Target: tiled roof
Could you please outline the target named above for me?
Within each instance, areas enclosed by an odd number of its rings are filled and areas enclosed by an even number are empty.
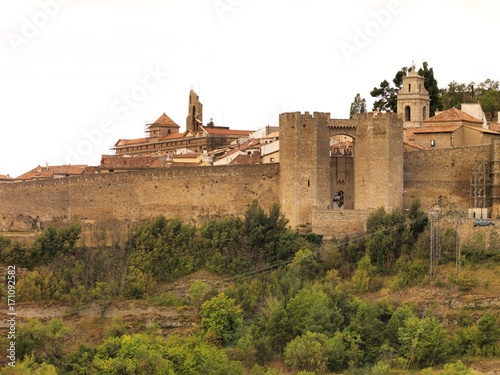
[[[119,139],[115,145],[116,147],[121,146],[127,146],[138,145],[148,143],[148,138],[139,138],[137,139]]]
[[[244,165],[255,164],[259,164],[261,161],[260,153],[259,152],[255,152],[250,155],[245,155],[247,154],[235,156],[237,157],[231,161],[228,165]]]
[[[143,169],[150,168],[153,163],[157,158],[151,157],[135,156],[137,157],[129,157],[109,155],[103,155],[101,161],[101,169],[114,169],[118,170],[125,169]]]
[[[16,179],[26,180],[35,179],[52,178],[56,175],[81,175],[85,170],[88,166],[86,165],[74,165],[52,166],[41,167],[40,165],[35,168],[21,175]]]
[[[273,132],[263,137],[262,138],[262,139],[266,139],[279,138],[279,131],[275,131],[277,132]]]
[[[453,132],[460,128],[463,125],[449,125],[447,126],[426,126],[419,128],[415,128],[411,129],[414,134],[433,133],[448,133]]]
[[[482,124],[482,121],[458,109],[453,107],[443,112],[424,121],[424,123],[430,123],[449,122],[458,121],[469,122],[473,123]]]
[[[98,166],[90,166],[86,168],[85,169],[82,174],[96,174],[100,173],[100,167]]]
[[[179,128],[180,126],[176,123],[165,113],[163,113],[155,122],[149,125],[149,127],[155,126],[166,127],[175,127]]]
[[[214,134],[229,135],[248,136],[253,132],[251,131],[244,130],[240,130],[226,129],[220,128],[202,127],[204,131],[208,134]]]
[[[199,161],[200,162],[173,162],[168,166],[173,167],[196,167],[205,166],[209,165],[207,163],[203,161]]]
[[[403,134],[403,144],[412,148],[420,150],[427,150],[431,148],[432,147],[426,146],[425,146],[417,142],[416,142],[413,131],[416,128],[407,128],[409,129],[404,129]]]
[[[176,159],[192,159],[200,157],[202,155],[199,153],[186,153],[184,154],[177,154],[173,155],[173,158]]]
[[[471,126],[464,126],[468,129],[469,129],[483,133],[490,134],[500,135],[500,133],[497,131],[496,131],[489,129],[482,128]]]
[[[182,133],[176,133],[164,136],[165,137],[160,138],[159,142],[160,141],[165,141],[183,138],[186,138],[193,137],[193,133],[190,131],[186,131]]]
[[[0,174],[0,180],[13,180],[13,178],[7,175],[4,175]]]

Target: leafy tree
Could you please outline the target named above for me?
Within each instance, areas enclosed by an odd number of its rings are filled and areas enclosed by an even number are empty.
[[[298,335],[303,334],[308,331],[313,332],[334,332],[339,329],[343,321],[343,317],[341,311],[335,306],[319,284],[303,287],[289,302],[287,306],[287,310],[293,334]]]
[[[32,258],[36,264],[46,263],[57,256],[60,256],[74,253],[81,231],[81,227],[77,224],[72,224],[65,228],[61,228],[49,227],[43,231],[41,235],[36,240],[33,246],[32,254]]]
[[[282,348],[285,348],[286,343],[292,339],[293,335],[291,323],[284,305],[280,301],[275,298],[269,298],[267,301],[268,316],[265,325],[265,333],[269,336],[270,342],[274,350],[278,352],[281,356]]]
[[[337,331],[334,335],[325,342],[325,355],[328,368],[332,371],[338,372],[346,367],[346,362],[347,358],[346,353],[346,346],[342,332]]]
[[[0,375],[57,375],[56,367],[50,364],[44,363],[46,362],[38,363],[36,362],[33,356],[27,356],[21,360],[16,363],[15,367],[11,367],[7,366],[0,371]]]
[[[407,361],[410,364],[415,363],[420,366],[428,366],[443,361],[449,353],[450,349],[448,337],[446,332],[443,327],[435,318],[427,317],[419,318],[416,316],[411,316],[404,320],[403,326],[398,331],[398,337],[401,346],[399,352]]]
[[[373,276],[375,271],[375,267],[371,263],[370,257],[367,253],[358,263],[358,266],[352,278],[353,285],[355,289],[359,293],[364,293],[370,289],[370,282]]]
[[[416,241],[418,237],[425,229],[428,223],[428,217],[426,213],[421,209],[421,204],[419,199],[414,199],[412,202],[408,212],[408,218],[410,221],[410,228],[414,241]]]
[[[380,87],[376,88],[376,86],[370,93],[370,95],[375,98],[379,98],[373,103],[373,110],[385,112],[397,112],[397,88],[392,87],[388,81],[385,80],[380,83]]]
[[[195,308],[198,313],[200,309],[205,297],[207,293],[208,285],[202,281],[198,280],[193,283],[190,286],[188,290],[189,295],[191,302]]]
[[[434,76],[433,68],[429,68],[427,62],[423,62],[423,67],[418,70],[419,75],[424,78],[424,88],[428,91],[430,100],[430,115],[431,117],[435,115],[435,111],[441,109],[442,107],[440,100],[440,94],[437,82]]]
[[[299,276],[302,281],[308,280],[312,280],[318,276],[319,268],[319,264],[317,260],[317,257],[311,250],[307,249],[303,250],[301,249],[296,252],[292,261],[288,266],[289,270],[293,272]]]
[[[495,355],[499,354],[500,350],[498,344],[500,341],[500,326],[497,317],[489,312],[487,312],[477,321],[477,333],[474,341],[475,341],[481,351],[481,354],[485,356]]]
[[[353,102],[352,102],[350,107],[349,118],[352,119],[355,114],[367,113],[366,102],[366,101],[363,97],[362,99],[359,93],[357,93],[355,97]]]
[[[379,356],[379,352],[384,340],[385,326],[385,322],[389,319],[385,306],[376,303],[357,301],[357,308],[354,314],[350,318],[350,323],[345,329],[344,334],[349,331],[351,337],[358,337],[357,347],[358,353],[358,359],[359,363],[373,363]]]
[[[387,324],[386,331],[386,338],[391,346],[396,349],[399,349],[400,345],[399,336],[398,336],[400,327],[403,327],[405,320],[411,317],[418,317],[413,306],[408,304],[404,304],[397,307],[392,314]]]
[[[30,355],[35,354],[38,358],[42,358],[48,360],[54,364],[59,364],[63,356],[63,351],[65,344],[69,337],[70,330],[60,319],[54,318],[47,323],[43,323],[39,320],[35,319],[31,319],[20,327],[20,333],[22,336],[22,346],[19,355]]]
[[[206,258],[206,266],[211,271],[219,274],[224,273],[235,274],[240,272],[244,269],[248,269],[251,265],[249,258],[242,250],[244,249],[243,222],[240,218],[228,217],[218,220],[211,220],[201,226],[200,231],[201,238],[200,241],[200,246],[204,251],[204,255]]]
[[[447,88],[440,89],[441,103],[444,110],[446,110],[454,107],[456,108],[460,108],[461,103],[472,103],[477,101],[476,95],[474,89],[474,81],[468,84],[460,83],[453,81],[449,83]]]
[[[245,214],[244,227],[244,231],[247,241],[247,251],[254,255],[253,261],[258,263],[263,262],[273,262],[290,258],[298,249],[298,244],[296,232],[288,228],[288,221],[282,213],[278,204],[274,204],[267,215],[255,199]]]
[[[485,81],[478,84],[475,92],[476,102],[480,103],[482,108],[485,113],[487,121],[489,122],[497,120],[497,112],[500,111],[500,82],[492,80],[488,78]]]
[[[218,341],[225,345],[229,343],[233,339],[236,332],[239,329],[243,322],[243,313],[240,307],[235,304],[235,300],[227,297],[224,293],[220,293],[220,294],[205,302],[201,306],[200,312],[201,320],[205,333],[213,337]]]
[[[325,371],[327,367],[327,361],[325,353],[325,344],[327,340],[327,336],[321,333],[313,332],[308,331],[292,340],[286,347],[284,353],[285,362],[294,370],[300,370],[313,371],[316,373],[321,373]]]
[[[176,219],[168,220],[164,217],[160,216],[153,221],[146,223],[137,230],[131,237],[127,246],[131,250],[130,264],[135,270],[131,270],[140,276],[146,279],[151,276],[154,281],[170,281],[178,277],[192,272],[196,270],[200,267],[202,260],[197,253],[198,248],[195,244],[196,227],[183,224],[180,220]]]

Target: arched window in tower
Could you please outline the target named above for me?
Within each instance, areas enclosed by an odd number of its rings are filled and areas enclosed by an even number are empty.
[[[409,106],[406,106],[405,109],[405,121],[412,121],[410,120],[411,118],[411,110]]]
[[[422,119],[424,122],[427,118],[427,110],[426,106],[424,106],[422,112]]]
[[[411,92],[411,84],[408,84],[408,91]]]

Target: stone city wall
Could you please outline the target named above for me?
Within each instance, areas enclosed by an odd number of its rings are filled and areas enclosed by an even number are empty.
[[[87,175],[42,181],[33,181],[0,185],[0,231],[18,231],[27,230],[57,222],[69,222],[75,220],[85,223],[104,222],[136,222],[163,214],[168,218],[179,218],[189,223],[199,224],[210,218],[223,217],[229,215],[242,216],[251,202],[256,199],[265,210],[279,201],[279,165],[275,164],[266,165],[223,167],[178,167],[121,173]]]

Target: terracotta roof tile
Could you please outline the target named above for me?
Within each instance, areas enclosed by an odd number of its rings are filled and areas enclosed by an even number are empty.
[[[190,131],[186,131],[182,133],[176,133],[164,136],[165,137],[160,138],[159,142],[160,141],[165,141],[177,139],[193,137],[193,133]]]
[[[453,132],[460,128],[463,125],[450,125],[446,126],[426,126],[419,128],[414,128],[410,130],[412,130],[414,134],[433,133],[446,133]]]
[[[244,136],[248,136],[253,132],[251,131],[243,130],[239,130],[227,129],[219,128],[203,127],[203,130],[209,134],[233,135]]]
[[[100,173],[100,167],[98,166],[90,166],[86,168],[85,169],[82,174],[95,174]]]
[[[123,146],[127,146],[138,145],[148,143],[148,138],[139,138],[137,139],[119,139],[115,145],[115,147]]]
[[[182,159],[197,158],[201,156],[201,154],[200,153],[196,153],[192,152],[194,153],[177,154],[173,155],[173,158],[176,159]]]
[[[489,129],[482,128],[471,126],[464,126],[468,129],[469,129],[483,133],[490,134],[500,135],[500,133],[497,131],[496,131]]]
[[[229,165],[242,165],[257,164],[261,163],[261,161],[260,152],[256,152],[250,155],[239,155],[228,164]]]
[[[0,174],[0,180],[9,180],[7,181],[13,180],[13,178],[7,175],[4,175]]]
[[[73,165],[53,166],[49,166],[43,167],[40,165],[16,178],[23,180],[37,179],[54,178],[54,175],[81,175],[85,170],[88,166],[86,165]]]
[[[149,127],[155,126],[166,127],[175,127],[179,128],[180,126],[176,123],[165,113],[163,113],[154,123],[150,124],[149,123]]]
[[[461,121],[482,124],[482,121],[458,109],[453,107],[424,121],[424,123],[433,123],[446,122]]]
[[[137,157],[129,157],[109,155],[104,155],[101,160],[101,169],[115,169],[119,170],[126,169],[143,169],[150,168],[152,164],[157,158],[151,157],[135,156]]]

